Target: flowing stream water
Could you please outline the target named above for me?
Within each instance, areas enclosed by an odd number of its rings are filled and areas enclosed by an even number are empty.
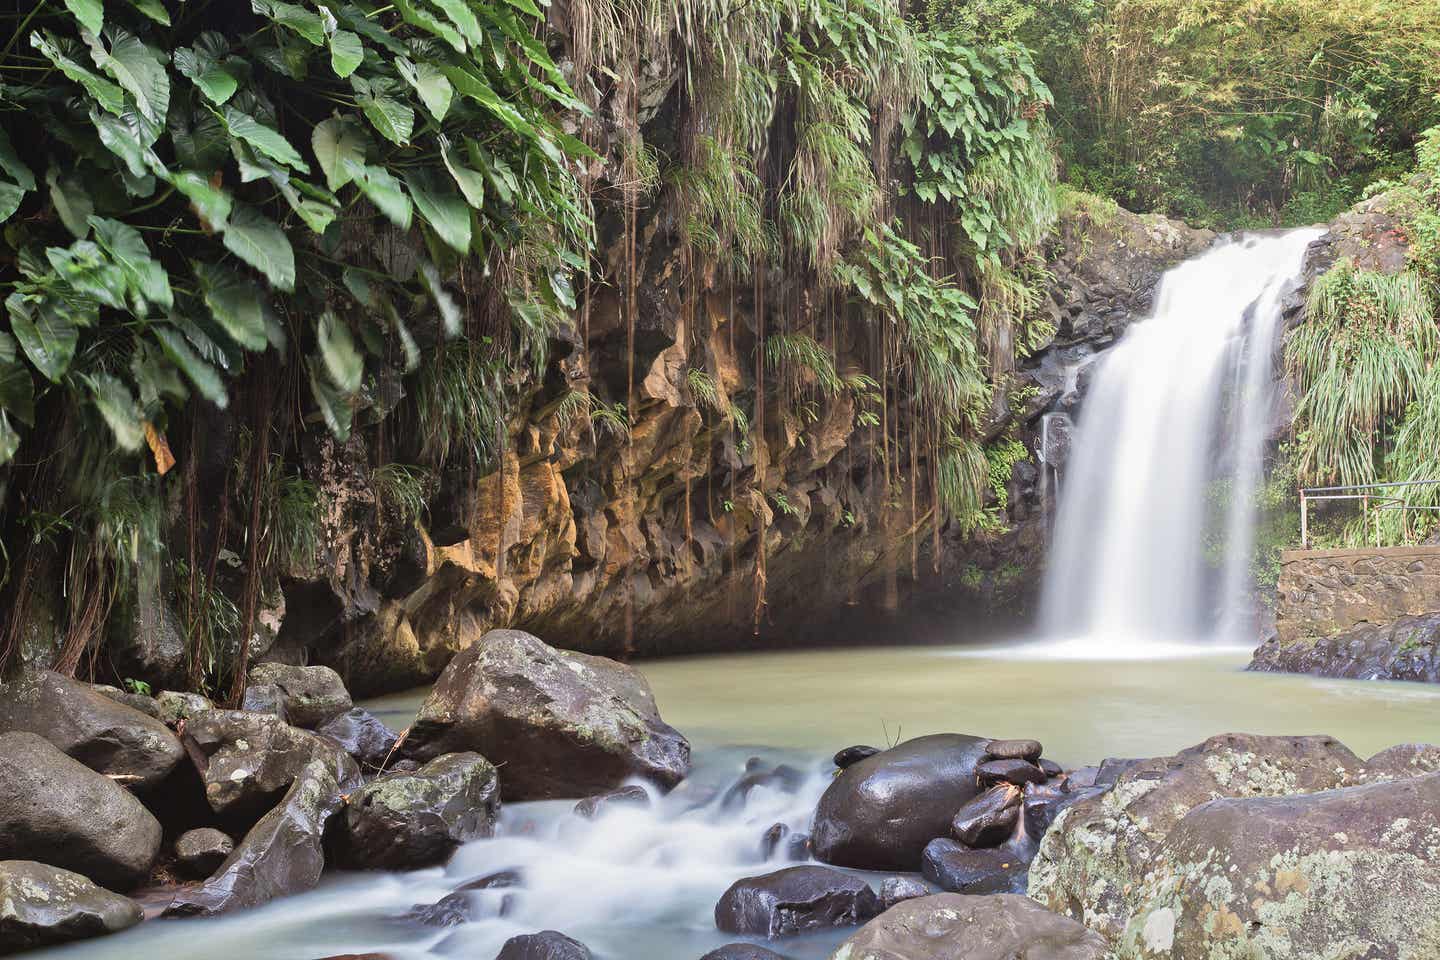
[[[1223,609],[1245,583],[1233,568],[1207,577],[1200,566],[1206,486],[1227,478],[1236,504],[1246,504],[1259,479],[1280,296],[1314,230],[1224,244],[1167,275],[1154,318],[1136,325],[1103,362],[1083,412],[1069,467],[1049,478],[1062,486],[1056,561],[1047,596],[1048,623],[1085,640],[1062,649],[1038,645],[877,647],[679,659],[642,664],[665,718],[693,741],[696,769],[676,790],[641,807],[612,809],[591,822],[573,815],[571,802],[519,803],[504,808],[496,837],[466,844],[445,867],[406,873],[332,873],[315,891],[221,919],[147,923],[117,936],[34,955],[75,960],[152,960],[156,957],[203,957],[207,960],[315,960],[336,955],[378,953],[396,960],[491,960],[511,935],[557,929],[586,943],[600,960],[693,960],[730,939],[713,928],[713,905],[733,880],[777,869],[782,854],[766,859],[760,837],[775,822],[803,832],[830,776],[829,755],[852,742],[881,746],[937,731],[1041,739],[1050,757],[1070,768],[1110,757],[1168,754],[1224,731],[1335,735],[1364,757],[1397,741],[1440,741],[1440,688],[1246,673],[1246,649],[1163,643],[1214,632]],[[480,893],[485,916],[447,930],[425,927],[404,916],[416,904],[433,904],[467,880],[505,870],[520,871],[521,886]],[[760,786],[742,796],[731,790],[756,756],[765,764],[791,763],[800,773],[786,786]],[[847,934],[841,931],[776,944],[792,960],[823,960]],[[397,730],[410,722],[425,691],[379,699],[367,705]],[[1237,509],[1221,522],[1235,563],[1249,557],[1249,512]],[[1046,458],[1057,459],[1069,433],[1047,421]]]
[[[1283,294],[1299,278],[1306,248],[1325,231],[1304,228],[1278,234],[1248,235],[1223,243],[1167,272],[1158,289],[1153,317],[1136,323],[1100,360],[1079,417],[1066,470],[1042,607],[1044,634],[1098,655],[1151,655],[1157,642],[1171,644],[1240,633],[1253,539],[1253,503],[1271,411],[1274,358]],[[1211,538],[1220,538],[1224,560],[1217,576],[1206,570],[1205,549]],[[1222,499],[1221,518],[1213,517],[1215,499]]]

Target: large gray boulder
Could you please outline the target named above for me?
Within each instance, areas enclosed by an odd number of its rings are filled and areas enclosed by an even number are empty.
[[[647,682],[637,670],[606,658],[558,650],[520,630],[492,630],[452,660],[421,708],[402,748],[410,758],[425,761],[449,752],[479,752],[504,770],[505,796],[511,800],[583,797],[612,790],[631,777],[642,777],[668,788],[677,784],[689,770],[691,748],[683,736],[662,721]]]
[[[342,859],[349,866],[364,869],[413,869],[444,862],[460,844],[493,835],[500,808],[500,786],[496,768],[477,753],[462,753],[439,756],[416,771],[386,774],[349,795],[345,807]]]
[[[727,933],[756,935],[771,938],[793,935],[809,931],[861,923],[880,912],[880,901],[867,883],[854,875],[822,866],[807,865],[787,868],[762,876],[743,878],[735,882],[718,901],[714,913],[717,928]]]
[[[925,846],[933,839],[950,834],[956,813],[977,795],[976,767],[985,760],[989,739],[956,734],[940,734],[913,739],[848,766],[832,782],[817,805],[812,838],[816,858],[824,862],[861,869],[919,871]]]
[[[250,682],[257,685],[272,685],[278,689],[282,699],[284,715],[291,724],[311,730],[350,710],[354,704],[338,673],[327,666],[301,666],[263,661],[251,667],[249,675]]]
[[[315,729],[318,734],[329,738],[337,743],[368,771],[381,770],[385,765],[398,739],[397,735],[375,716],[362,708],[354,708],[332,718]]]
[[[204,783],[206,799],[216,813],[255,817],[267,810],[312,761],[321,760],[344,793],[359,786],[362,780],[356,762],[334,741],[294,727],[275,716],[228,710],[211,710],[196,715],[186,722],[185,739],[192,760]]]
[[[967,896],[955,894],[941,894],[903,901],[863,927],[833,954],[831,960],[1106,960],[1108,947],[1104,939],[1075,921],[1050,912],[1031,899],[1020,895]]]
[[[1281,957],[1428,958],[1440,955],[1440,773],[1420,777],[1292,796],[1220,799],[1196,807],[1170,832],[1150,873],[1136,891],[1137,908],[1119,945],[1120,956],[1137,960],[1211,960],[1218,957]]]
[[[320,759],[310,760],[298,773],[281,802],[255,824],[222,865],[199,887],[182,888],[163,914],[167,916],[211,916],[235,909],[254,907],[274,899],[310,890],[318,883],[325,864],[323,843],[326,825],[344,804],[333,766]]]
[[[13,681],[0,690],[0,732],[24,731],[43,737],[72,758],[128,787],[143,791],[158,785],[172,771],[184,755],[176,735],[159,720],[102,694],[91,686],[48,670]]]
[[[141,907],[127,897],[102,889],[80,874],[29,860],[0,860],[0,956],[44,946],[54,945],[113,933],[135,925],[143,919]]]
[[[1209,801],[1229,797],[1274,796],[1321,791],[1357,782],[1363,763],[1350,750],[1330,736],[1270,737],[1245,734],[1222,734],[1172,756],[1139,761],[1120,774],[1109,792],[1080,801],[1061,814],[1045,835],[1030,869],[1028,894],[1054,911],[1068,914],[1113,939],[1124,931],[1135,909],[1142,879],[1155,863],[1167,835],[1191,809]]]
[[[63,753],[43,737],[25,732],[0,734],[0,859],[35,859],[82,874],[103,885],[124,891],[146,880],[160,850],[162,831],[159,822],[131,793]]]

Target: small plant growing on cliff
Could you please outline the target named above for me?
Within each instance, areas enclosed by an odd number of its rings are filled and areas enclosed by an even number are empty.
[[[392,463],[375,468],[371,473],[371,484],[378,502],[391,512],[403,522],[410,523],[419,519],[426,509],[426,492],[433,483],[434,475],[423,467]]]
[[[631,424],[624,402],[618,401],[609,405],[596,400],[590,412],[592,422],[600,432],[605,433],[615,438],[628,439],[631,431]]]

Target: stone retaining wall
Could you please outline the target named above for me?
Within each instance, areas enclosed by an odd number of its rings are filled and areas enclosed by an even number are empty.
[[[1283,643],[1336,635],[1360,624],[1384,625],[1403,617],[1440,612],[1440,546],[1372,548],[1284,552],[1277,590],[1277,635]]]

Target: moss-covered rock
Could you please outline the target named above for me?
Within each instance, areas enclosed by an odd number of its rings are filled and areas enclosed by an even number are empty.
[[[866,925],[835,952],[830,960],[1059,960],[1101,960],[1108,954],[1105,940],[1073,920],[1049,912],[1034,901],[1019,895],[970,896],[942,894],[903,901]]]
[[[128,898],[101,888],[80,874],[33,861],[0,860],[0,955],[114,933],[139,923],[142,918],[141,906]]]

